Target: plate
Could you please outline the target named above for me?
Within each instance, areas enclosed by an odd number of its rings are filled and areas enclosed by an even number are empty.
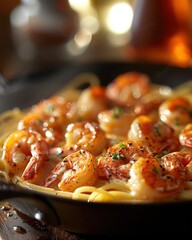
[[[75,233],[88,235],[105,236],[119,236],[144,235],[152,235],[156,236],[163,231],[170,229],[175,235],[189,232],[192,222],[191,218],[192,206],[192,201],[169,202],[155,203],[97,203],[87,202],[37,193],[32,191],[29,196],[40,199],[54,210],[59,220],[58,225],[62,226],[65,230]],[[192,68],[181,68],[172,66],[147,63],[107,62],[100,62],[81,65],[61,65],[48,70],[41,71],[13,79],[8,85],[0,96],[1,102],[0,110],[1,112],[14,107],[26,108],[37,102],[43,98],[49,97],[63,87],[80,74],[94,74],[100,79],[102,84],[105,85],[115,78],[118,74],[130,71],[139,71],[148,74],[153,82],[167,85],[173,87],[192,79]]]

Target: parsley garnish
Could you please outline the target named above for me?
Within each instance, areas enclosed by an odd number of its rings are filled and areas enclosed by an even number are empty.
[[[176,126],[180,126],[181,124],[181,123],[180,119],[175,119],[175,124]]]
[[[154,126],[153,128],[154,132],[157,137],[160,137],[161,135],[159,128],[159,126]]]
[[[43,126],[44,121],[40,120],[42,119],[38,119],[37,118],[36,123],[41,126],[42,124]]]
[[[120,148],[125,149],[126,147],[126,145],[122,143],[119,144]]]
[[[47,104],[45,110],[46,112],[51,113],[55,110],[55,106],[51,104]]]
[[[151,153],[153,154],[153,157],[157,156],[158,153],[156,152]]]
[[[15,184],[18,184],[19,182],[19,180],[17,178],[15,181]]]
[[[121,160],[125,159],[125,156],[123,154],[115,153],[113,154],[112,155],[112,159],[114,160],[118,160],[123,159]]]
[[[124,113],[125,112],[124,109],[117,107],[116,106],[113,110],[112,118],[118,118],[119,116],[120,115]]]
[[[158,171],[156,167],[154,167],[153,166],[152,171],[154,174],[158,174]]]

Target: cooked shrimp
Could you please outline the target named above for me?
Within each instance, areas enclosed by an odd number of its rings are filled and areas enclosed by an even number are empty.
[[[191,117],[192,106],[190,102],[187,98],[180,96],[176,96],[178,97],[173,97],[166,100],[160,105],[159,110],[160,119],[167,124],[171,126],[175,130],[177,134],[179,134],[181,130],[187,123],[191,122],[192,118]]]
[[[129,141],[123,141],[111,147],[107,150],[106,154],[101,155],[98,160],[98,171],[100,175],[105,177],[108,179],[120,179],[125,180],[129,178],[130,177],[129,173],[132,165],[140,156],[147,157],[151,155],[151,154],[145,147],[140,145],[140,146],[136,145]]]
[[[58,143],[63,140],[64,136],[64,130],[62,126],[57,122],[57,118],[42,114],[38,113],[28,113],[30,114],[26,114],[19,122],[18,125],[18,129],[20,130],[24,129],[28,129],[36,131],[40,133],[45,139],[49,146],[54,146]]]
[[[192,148],[192,123],[187,124],[183,129],[182,128],[180,135],[179,133],[179,138],[181,145],[186,146]]]
[[[67,156],[60,162],[56,165],[49,175],[42,184],[42,186],[47,187],[52,187],[56,188],[57,187],[57,185],[60,190],[72,192],[79,187],[86,185],[94,185],[98,178],[96,170],[97,162],[96,158],[90,153],[84,150],[80,150],[78,151],[73,153]]]
[[[77,109],[79,117],[83,120],[90,121],[97,121],[97,117],[98,113],[108,108],[108,102],[107,98],[105,94],[105,88],[100,86],[92,86],[88,88],[84,90],[83,90],[77,102]]]
[[[162,104],[163,100],[164,99],[161,98],[157,99],[153,99],[149,101],[148,99],[147,101],[143,99],[144,100],[142,100],[134,106],[134,111],[138,116],[141,115],[148,115],[152,116],[152,117],[157,119],[159,118],[159,114],[158,109],[161,104]]]
[[[174,160],[182,164],[182,167],[184,167],[185,176],[185,180],[192,180],[192,150],[184,148],[180,151],[176,152],[172,152],[166,155],[161,158],[165,165],[166,164],[171,164]],[[171,168],[171,165],[170,166]]]
[[[136,144],[140,145],[144,145],[152,152],[154,156],[161,156],[165,154],[170,152],[179,150],[180,146],[179,140],[176,136],[174,131],[170,126],[165,123],[161,121],[159,121],[149,116],[143,115],[142,115],[135,118],[130,127],[130,129],[128,133],[128,139]]]
[[[61,156],[59,157],[63,157],[69,154],[78,150],[83,149],[95,155],[98,155],[102,153],[108,146],[108,140],[105,136],[105,135],[104,131],[100,128],[98,123],[94,122],[89,122],[85,121],[83,122],[79,122],[71,123],[67,126],[65,134],[65,143],[63,146],[50,149],[50,154],[55,155],[55,154]]]
[[[170,87],[162,85],[150,84],[151,89],[150,90],[150,91],[141,98],[140,101],[136,102],[134,106],[133,105],[133,110],[137,116],[142,115],[147,115],[154,118],[158,120],[159,118],[159,108],[162,103],[169,97],[170,97],[172,93],[172,89]]]
[[[41,101],[37,104],[32,107],[30,111],[30,112],[34,113],[38,113],[52,117],[55,119],[57,119],[57,123],[61,125],[67,124],[70,122],[77,120],[76,102],[66,100],[64,97],[58,96],[54,96],[47,99],[45,99]]]
[[[3,146],[3,153],[2,158],[9,164],[10,172],[13,174],[21,176],[25,180],[29,180],[33,181],[37,177],[38,173],[45,161],[48,157],[48,146],[46,142],[40,134],[34,131],[24,130],[17,130],[10,134],[6,140]]]
[[[18,124],[18,129],[32,129],[42,134],[43,135],[50,146],[54,146],[58,143],[63,140],[64,132],[66,125],[72,121],[76,121],[77,119],[76,104],[72,102],[68,101],[66,101],[63,97],[59,96],[55,96],[48,99],[43,100],[37,104],[33,106],[23,119],[20,120]]]
[[[131,106],[135,104],[139,99],[149,91],[150,87],[150,80],[148,76],[146,74],[133,71],[129,72],[118,75],[106,88],[106,94],[109,99],[116,105],[121,106]]]
[[[127,134],[131,124],[134,119],[137,115],[133,112],[130,112],[124,108],[114,107],[113,109],[105,110],[99,113],[98,116],[98,121],[101,128],[106,134],[107,137],[113,139],[119,140],[121,141],[127,139]]]
[[[134,163],[130,171],[130,178],[128,182],[129,188],[130,186],[131,193],[136,199],[153,201],[156,200],[170,199],[175,197],[177,193],[183,189],[184,185],[184,167],[177,158],[169,158],[168,162],[165,157],[161,162],[155,158],[151,157],[145,158],[141,157]]]
[[[67,127],[65,135],[66,143],[66,147],[70,147],[77,146],[77,149],[83,149],[95,155],[99,155],[100,154],[105,150],[108,145],[108,141],[103,131],[96,122],[88,122],[84,121],[86,122],[78,122],[69,124]]]

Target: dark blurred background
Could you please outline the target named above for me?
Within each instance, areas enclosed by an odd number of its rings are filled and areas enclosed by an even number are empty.
[[[132,0],[120,1],[108,0],[110,1],[91,0],[23,0],[9,0],[5,1],[0,1],[0,27],[1,31],[0,44],[0,71],[6,78],[10,78],[18,73],[49,65],[56,64],[59,62],[101,60],[105,60],[121,59],[123,53],[122,46],[128,43],[130,25],[133,17]],[[118,21],[115,22],[117,17]],[[117,26],[117,22],[120,24]]]
[[[19,4],[19,0],[8,0],[6,1],[0,1],[0,72],[4,72],[8,74],[9,70],[7,63],[9,66],[9,62],[14,54],[14,48],[11,33],[11,28],[9,19],[11,11]]]
[[[192,24],[191,18],[192,0],[184,0],[180,1],[176,0],[109,0],[105,1],[101,0],[4,0],[0,2],[0,73],[9,79],[23,72],[32,71],[35,69],[45,67],[63,62],[68,62],[109,61],[149,61],[174,65],[185,67],[191,66]]]

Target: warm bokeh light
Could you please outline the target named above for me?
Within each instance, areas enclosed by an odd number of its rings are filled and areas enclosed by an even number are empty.
[[[10,15],[10,19],[12,26],[17,27],[21,27],[26,25],[29,21],[29,17],[37,15],[40,8],[39,4],[35,4],[37,3],[37,1],[31,2],[33,1],[25,0],[25,2],[30,2],[30,9],[25,7],[26,6],[21,5],[14,9]]]
[[[94,34],[99,30],[99,24],[98,19],[94,16],[89,15],[82,17],[82,19],[80,20],[80,24],[81,28],[86,29],[91,33]]]
[[[79,48],[83,48],[89,45],[90,41],[91,43],[92,36],[89,31],[88,31],[84,29],[80,30],[82,31],[77,32],[74,38],[74,40],[76,44]]]
[[[89,45],[92,39],[92,34],[88,31],[86,29],[82,29],[77,32],[74,38],[66,44],[65,48],[68,53],[72,56],[77,56],[83,53],[85,50]]]
[[[171,50],[173,60],[178,62],[179,65],[183,65],[182,64],[187,66],[191,58],[191,54],[188,47],[189,44],[186,38],[186,36],[181,33],[181,34],[178,33],[177,35],[171,38],[170,39],[168,43],[168,47],[170,51]]]
[[[128,3],[122,2],[116,4],[111,6],[106,13],[106,27],[112,32],[116,34],[122,34],[128,32],[131,26],[132,21],[133,17],[133,10],[131,6]]]
[[[71,8],[78,12],[83,12],[87,11],[87,8],[90,8],[90,0],[68,0],[69,4],[70,4]]]

